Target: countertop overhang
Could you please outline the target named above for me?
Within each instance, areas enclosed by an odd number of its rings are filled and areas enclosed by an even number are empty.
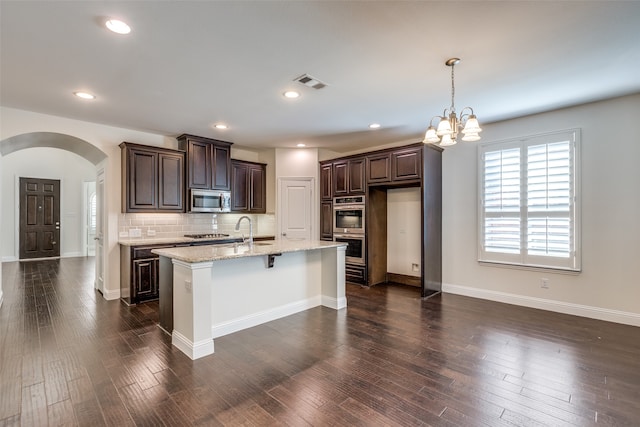
[[[178,237],[150,238],[137,238],[121,239],[117,242],[123,246],[142,246],[149,245],[172,244],[192,243],[203,244],[210,241],[212,245],[218,242],[237,241],[243,240],[240,234],[211,238],[202,238]],[[266,239],[271,240],[275,239],[273,235],[254,235],[254,240],[262,240]]]
[[[253,243],[253,245],[245,244],[217,244],[197,246],[182,247],[159,249],[152,250],[152,253],[187,263],[197,263],[230,259],[248,257],[275,255],[290,252],[307,251],[327,248],[346,247],[347,243],[313,240],[302,240],[298,241],[290,240],[273,240],[271,241],[258,241]]]

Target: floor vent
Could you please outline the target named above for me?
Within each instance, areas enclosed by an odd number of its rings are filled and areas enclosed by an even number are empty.
[[[294,79],[294,81],[296,81],[306,86],[316,89],[321,89],[328,85],[327,84],[307,74],[304,74]]]

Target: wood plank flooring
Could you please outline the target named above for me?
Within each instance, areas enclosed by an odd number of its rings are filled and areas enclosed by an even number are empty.
[[[348,310],[336,311],[320,307],[217,339],[215,354],[193,362],[170,345],[170,339],[156,325],[158,314],[157,302],[128,307],[118,301],[106,301],[93,290],[93,260],[85,258],[3,264],[4,305],[0,309],[0,426],[44,426],[48,425],[111,426],[239,426],[327,426],[462,426],[640,426],[640,328],[632,327],[451,295],[438,295],[423,302],[415,288],[400,286],[377,286],[369,289],[347,284]]]

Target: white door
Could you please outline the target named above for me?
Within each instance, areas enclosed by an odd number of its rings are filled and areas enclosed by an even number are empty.
[[[291,240],[311,240],[312,236],[313,210],[312,198],[313,178],[283,178],[279,180],[279,226],[280,238]]]
[[[95,288],[104,295],[104,210],[105,206],[104,201],[104,183],[105,179],[104,174],[104,170],[99,170],[96,183],[96,212],[95,247],[95,272],[96,276],[95,283]]]

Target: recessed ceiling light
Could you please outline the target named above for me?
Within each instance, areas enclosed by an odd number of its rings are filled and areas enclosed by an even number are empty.
[[[217,129],[222,129],[220,130],[228,129],[228,126],[224,124],[216,124],[214,127]]]
[[[79,91],[75,92],[73,92],[75,96],[76,96],[83,99],[92,100],[96,98],[96,96],[90,93]]]
[[[373,123],[369,125],[369,128],[372,129],[377,129],[381,127],[382,126],[378,123]]]
[[[283,93],[283,95],[284,97],[292,99],[298,98],[300,95],[300,93],[295,91],[287,91]]]
[[[124,22],[119,20],[113,19],[109,19],[111,20],[107,20],[105,24],[108,29],[118,34],[128,34],[131,32],[131,28]]]
[[[302,143],[298,143],[296,146],[301,148],[306,146],[306,144]]]

